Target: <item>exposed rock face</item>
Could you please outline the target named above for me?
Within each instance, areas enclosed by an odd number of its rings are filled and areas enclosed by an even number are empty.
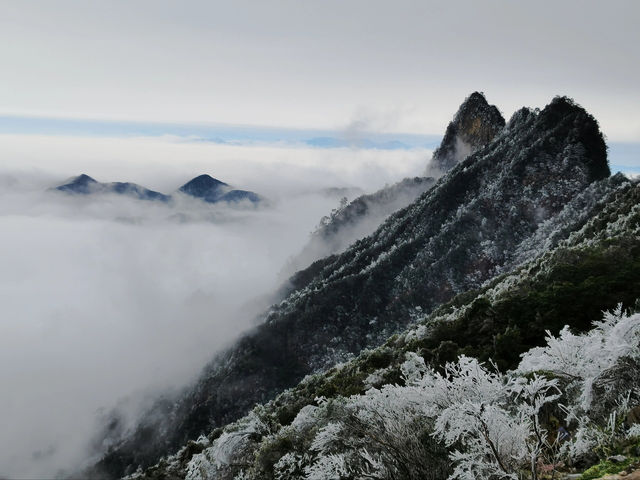
[[[143,420],[137,430],[104,457],[95,470],[113,477],[155,463],[160,456],[177,450],[183,443],[241,416],[257,402],[263,402],[296,383],[307,374],[324,369],[361,351],[379,344],[414,321],[417,312],[428,312],[438,305],[515,266],[521,259],[521,252],[541,226],[563,219],[553,242],[563,239],[588,216],[561,215],[567,205],[586,192],[598,196],[599,189],[587,189],[592,182],[609,176],[605,143],[594,118],[567,98],[556,98],[540,112],[524,109],[516,113],[493,140],[460,163],[409,206],[390,216],[372,235],[357,242],[341,254],[318,261],[294,279],[295,291],[264,315],[263,324],[243,337],[236,345],[221,354],[206,367],[198,383],[175,403],[159,403]],[[481,138],[484,130],[466,124],[467,111],[488,111],[474,93],[461,109],[459,126]],[[597,202],[584,201],[579,204],[594,209]]]
[[[444,137],[439,148],[435,151],[427,172],[429,174],[435,172],[447,172],[471,154],[490,142],[500,131],[505,125],[505,121],[496,106],[488,104],[482,93],[474,92],[461,105],[453,120],[448,126]]]

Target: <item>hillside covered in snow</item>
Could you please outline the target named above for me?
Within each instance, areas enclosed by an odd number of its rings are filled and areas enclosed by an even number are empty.
[[[464,140],[472,146],[461,158],[447,156],[448,172],[410,204],[389,215],[375,231],[295,274],[283,289],[283,298],[260,317],[259,325],[209,363],[196,383],[176,398],[156,402],[133,431],[108,437],[111,447],[88,473],[109,478],[132,474],[134,478],[292,478],[519,478],[599,460],[593,445],[632,445],[638,431],[618,419],[606,430],[611,414],[619,419],[638,403],[637,379],[623,376],[637,367],[638,321],[636,300],[640,289],[640,186],[621,175],[610,176],[605,142],[595,119],[567,97],[556,97],[543,110],[521,108],[502,126],[493,111],[462,127],[451,128],[434,158]],[[475,92],[463,104],[451,125],[472,105],[487,103]],[[480,134],[478,144],[456,137],[463,127]]]

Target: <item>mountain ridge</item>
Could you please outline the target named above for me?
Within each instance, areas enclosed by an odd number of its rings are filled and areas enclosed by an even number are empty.
[[[363,351],[352,360],[323,372],[307,376],[296,386],[283,392],[270,402],[257,405],[243,418],[186,444],[177,453],[148,469],[132,475],[132,480],[153,479],[163,475],[193,480],[230,479],[241,472],[249,479],[297,478],[303,475],[319,455],[318,450],[310,447],[311,440],[327,427],[345,420],[341,403],[364,401],[368,391],[377,394],[387,387],[408,386],[406,364],[408,359],[421,359],[440,371],[446,363],[471,356],[502,371],[515,368],[520,361],[520,354],[544,343],[547,329],[555,336],[568,323],[574,333],[584,332],[599,321],[603,311],[626,308],[637,311],[640,288],[640,183],[619,177],[609,184],[598,212],[555,247],[477,289],[460,295],[426,315],[419,315],[415,323],[377,348]],[[403,463],[420,464],[420,458],[391,455],[386,466],[400,470],[400,478],[428,478],[444,480],[451,474],[452,467],[444,445],[429,441],[432,426],[426,422],[418,432],[392,430],[396,442],[404,442],[408,435],[421,434],[421,455],[427,455],[421,471],[413,474],[403,469]],[[334,435],[338,452],[360,447],[359,442],[338,429]],[[394,445],[364,436],[364,443],[371,452],[394,452]],[[379,427],[384,411],[377,416],[361,420],[371,428]],[[611,400],[616,395],[606,390],[598,390],[599,398]],[[385,405],[391,409],[400,408],[395,399],[387,399]],[[608,415],[607,409],[598,408],[591,415]],[[411,422],[404,412],[399,412],[404,422]],[[383,428],[395,428],[393,424],[383,423]],[[586,459],[582,465],[590,465],[594,461]],[[594,284],[594,275],[601,280]]]
[[[519,110],[493,140],[459,163],[413,203],[390,216],[372,235],[357,241],[344,252],[316,262],[309,273],[284,300],[264,314],[263,323],[219,355],[205,369],[199,381],[175,403],[159,405],[148,413],[132,436],[120,440],[117,447],[108,452],[95,468],[109,476],[131,473],[139,465],[148,466],[169,451],[246,413],[254,404],[268,401],[284,389],[293,386],[308,374],[328,368],[386,340],[438,306],[517,266],[521,260],[521,246],[534,237],[539,225],[547,225],[585,191],[595,198],[581,202],[596,212],[597,196],[605,193],[589,186],[595,181],[605,181],[609,174],[605,142],[594,118],[568,98],[557,97],[541,111]],[[560,229],[550,248],[571,234],[572,228]]]
[[[65,184],[52,188],[54,190],[70,194],[88,195],[93,194],[103,194],[108,193],[128,196],[142,200],[152,200],[168,203],[175,199],[172,196],[148,189],[138,184],[127,182],[117,182],[103,183],[98,181],[86,174],[83,173],[70,179]],[[254,205],[266,202],[263,197],[251,191],[236,189],[226,183],[214,178],[207,174],[202,174],[187,182],[178,189],[178,193],[213,204],[221,202],[231,204],[247,201]]]
[[[439,177],[446,173],[468,156],[492,140],[504,128],[505,122],[496,106],[489,104],[483,94],[475,91],[462,102],[439,146],[433,153],[423,177],[406,178],[392,185],[383,188],[371,194],[362,195],[333,211],[330,216],[324,217],[309,241],[300,253],[291,260],[288,270],[293,274],[295,270],[301,270],[320,258],[343,252],[352,243],[372,233],[389,215],[410,204],[423,193],[433,187]]]
[[[83,173],[76,177],[74,177],[67,183],[54,188],[55,190],[67,193],[74,194],[88,195],[98,193],[112,193],[130,196],[142,200],[155,200],[163,202],[169,202],[170,196],[146,188],[134,183],[126,182],[118,182],[102,183]]]

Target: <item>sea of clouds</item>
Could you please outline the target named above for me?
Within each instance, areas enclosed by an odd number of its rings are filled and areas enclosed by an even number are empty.
[[[348,188],[352,198],[356,191],[370,192],[408,176],[420,176],[431,153],[425,150],[318,149],[277,145],[230,146],[170,138],[103,138],[24,135],[0,135],[2,162],[0,169],[0,322],[0,477],[49,477],[74,470],[87,461],[91,443],[105,413],[116,406],[127,411],[132,425],[136,414],[157,394],[178,389],[192,381],[211,356],[253,325],[257,314],[266,306],[271,295],[285,279],[281,273],[289,258],[301,251],[320,218],[335,208],[345,191],[326,189]],[[109,195],[90,197],[69,195],[48,190],[83,172],[102,182],[131,181],[168,194],[192,178],[205,172],[238,188],[254,191],[269,199],[268,206],[257,209],[206,204],[185,199],[170,205]]]

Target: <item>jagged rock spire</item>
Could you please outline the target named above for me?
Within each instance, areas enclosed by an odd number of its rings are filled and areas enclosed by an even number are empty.
[[[432,160],[428,167],[428,173],[443,173],[449,170],[469,155],[490,142],[505,125],[505,121],[497,107],[488,104],[483,94],[479,92],[473,92],[460,106],[452,121],[448,126],[444,137],[440,145],[434,152]]]

